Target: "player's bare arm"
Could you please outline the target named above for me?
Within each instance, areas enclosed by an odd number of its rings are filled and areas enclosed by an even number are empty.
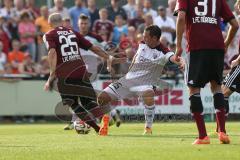
[[[99,47],[94,45],[89,49],[92,51],[92,52],[101,57],[105,60],[111,60],[113,65],[114,64],[122,63],[126,62],[126,58],[115,58],[110,55],[109,55]]]
[[[50,89],[50,85],[52,81],[53,81],[55,77],[55,73],[56,69],[57,59],[56,50],[53,48],[49,50],[48,54],[48,58],[50,69],[50,75],[47,82],[45,83],[44,90],[47,91]]]
[[[178,14],[177,21],[176,32],[177,36],[175,37],[177,37],[176,48],[176,56],[174,56],[176,61],[177,61],[181,60],[178,58],[181,56],[182,52],[182,41],[183,35],[185,28],[185,24],[186,18],[185,20],[186,15],[185,11],[179,11]]]
[[[226,51],[228,47],[232,41],[239,27],[238,23],[236,19],[233,19],[229,21],[230,27],[228,31],[227,36],[224,43],[225,43],[225,49]]]

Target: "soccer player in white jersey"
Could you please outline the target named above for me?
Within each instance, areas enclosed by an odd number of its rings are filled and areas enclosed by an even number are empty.
[[[161,29],[155,25],[151,25],[146,28],[143,34],[144,41],[139,44],[139,47],[130,67],[128,73],[123,77],[117,81],[111,84],[107,87],[104,90],[98,97],[98,101],[99,105],[107,105],[115,100],[129,98],[138,96],[142,98],[145,106],[144,112],[145,116],[145,127],[144,134],[152,134],[152,126],[154,118],[155,110],[154,98],[155,94],[153,87],[154,85],[158,84],[161,74],[163,68],[167,62],[174,63],[178,65],[182,68],[184,67],[184,62],[182,58],[179,62],[175,61],[174,53],[169,50],[162,45],[159,40],[161,36]],[[108,127],[106,125],[106,135],[108,131]]]

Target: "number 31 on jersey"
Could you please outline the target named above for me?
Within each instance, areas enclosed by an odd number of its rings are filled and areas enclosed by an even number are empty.
[[[195,14],[198,16],[206,16],[208,13],[208,7],[209,3],[207,2],[212,1],[212,17],[215,17],[216,11],[216,0],[201,0],[199,1],[198,2],[198,6],[197,6],[193,9],[195,9]],[[202,8],[203,6],[203,11],[200,11],[200,7]]]

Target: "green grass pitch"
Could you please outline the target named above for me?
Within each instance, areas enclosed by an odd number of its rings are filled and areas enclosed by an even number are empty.
[[[196,128],[194,123],[154,123],[153,136],[142,136],[143,128],[143,124],[139,123],[122,124],[121,128],[111,127],[110,130],[110,135],[106,137],[99,137],[91,130],[90,134],[86,135],[77,135],[74,130],[72,131],[63,131],[63,124],[44,124],[22,125],[0,125],[0,160],[150,160],[154,159],[159,160],[240,160],[240,123],[231,123],[226,124],[232,141],[230,145],[220,145],[217,138],[211,138],[211,145],[194,146],[190,144],[194,141],[196,134]],[[208,132],[214,131],[215,123],[207,123]]]

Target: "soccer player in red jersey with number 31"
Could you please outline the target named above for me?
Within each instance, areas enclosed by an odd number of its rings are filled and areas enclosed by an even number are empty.
[[[221,144],[222,143],[228,144],[230,141],[225,129],[225,120],[224,97],[221,90],[221,86],[224,60],[224,52],[232,40],[238,28],[238,24],[227,3],[226,0],[177,0],[175,12],[178,15],[176,33],[177,31],[177,46],[176,53],[177,61],[183,51],[181,46],[183,33],[186,26],[187,42],[188,42],[187,51],[190,52],[189,57],[188,65],[186,68],[186,81],[189,88],[190,96],[190,109],[194,119],[195,119],[199,134],[199,137],[192,144],[209,144],[210,140],[207,134],[203,114],[203,107],[200,94],[200,89],[204,87],[209,82],[210,82],[216,114],[216,120],[219,127],[218,136]],[[221,19],[229,23],[231,27],[225,40],[223,38],[220,26]]]

